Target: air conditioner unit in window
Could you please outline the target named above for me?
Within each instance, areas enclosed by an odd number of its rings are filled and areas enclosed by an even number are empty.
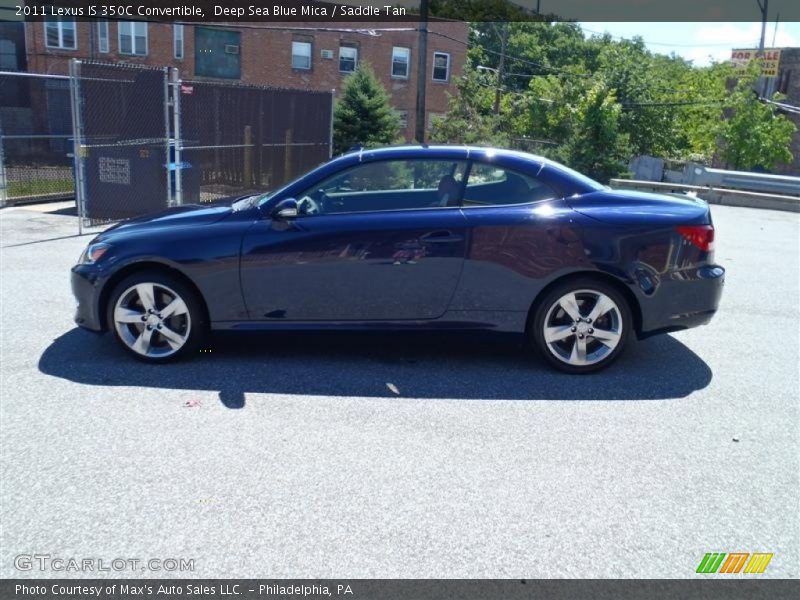
[[[332,59],[334,58],[334,54],[332,50],[321,49],[321,58],[326,59]]]
[[[241,48],[237,45],[225,45],[225,53],[230,54],[239,54],[239,49]]]

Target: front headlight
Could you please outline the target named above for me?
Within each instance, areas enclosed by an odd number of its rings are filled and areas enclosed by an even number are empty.
[[[110,249],[110,245],[105,243],[90,243],[84,251],[80,259],[80,264],[91,264],[96,262]]]

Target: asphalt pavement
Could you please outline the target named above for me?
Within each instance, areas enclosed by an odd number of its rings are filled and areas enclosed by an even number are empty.
[[[721,309],[709,326],[635,343],[608,371],[579,378],[554,372],[512,336],[284,334],[212,337],[205,352],[187,363],[146,366],[127,358],[110,337],[77,330],[67,272],[91,237],[78,237],[75,217],[18,208],[0,210],[0,374],[3,383],[0,404],[0,577],[120,576],[412,578],[691,577],[706,552],[767,552],[775,554],[763,577],[800,577],[800,372],[800,214],[715,206],[717,261],[728,269]],[[57,558],[194,559],[194,571],[95,572],[19,571],[14,558],[32,553]]]

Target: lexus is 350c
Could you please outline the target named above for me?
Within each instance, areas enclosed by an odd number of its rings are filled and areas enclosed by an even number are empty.
[[[714,263],[714,229],[707,203],[693,198],[612,190],[555,162],[521,152],[473,147],[409,146],[351,152],[318,167],[273,193],[245,197],[221,206],[186,205],[115,225],[93,239],[72,271],[72,289],[78,301],[76,323],[95,332],[110,331],[126,351],[143,361],[160,362],[193,355],[207,330],[420,330],[488,330],[523,333],[553,367],[576,374],[604,368],[618,357],[629,339],[707,324],[718,308],[725,270]]]

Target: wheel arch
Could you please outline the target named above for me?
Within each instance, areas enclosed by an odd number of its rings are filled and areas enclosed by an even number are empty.
[[[642,316],[640,303],[631,289],[624,281],[610,274],[599,271],[578,271],[566,274],[556,278],[540,290],[529,309],[526,321],[526,333],[529,333],[537,310],[545,297],[553,288],[568,281],[576,279],[591,279],[611,285],[625,297],[630,309],[636,335],[641,335],[642,323]]]
[[[175,278],[192,290],[200,303],[203,311],[206,323],[210,323],[208,307],[204,297],[197,285],[184,273],[180,270],[163,263],[154,261],[141,261],[128,264],[117,271],[107,280],[101,292],[97,308],[100,323],[104,331],[108,331],[110,327],[107,316],[108,306],[112,292],[122,280],[134,274],[142,272],[155,272]]]

